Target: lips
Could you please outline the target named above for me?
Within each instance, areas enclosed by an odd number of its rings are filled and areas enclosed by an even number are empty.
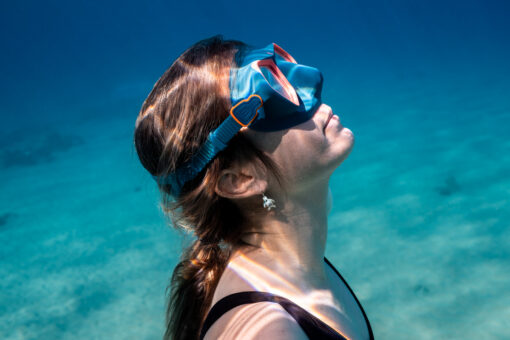
[[[328,118],[327,118],[323,128],[323,130],[325,130],[327,126],[329,123],[329,122],[333,116],[333,113],[331,112],[329,112]]]

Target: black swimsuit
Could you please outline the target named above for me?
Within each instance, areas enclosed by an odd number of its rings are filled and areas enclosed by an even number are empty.
[[[261,302],[271,302],[280,304],[296,321],[300,326],[309,339],[316,340],[314,339],[348,340],[325,323],[302,308],[285,298],[267,292],[247,291],[229,295],[219,300],[208,313],[201,331],[200,339],[203,339],[209,328],[224,314],[230,310],[240,305]],[[353,296],[364,316],[367,326],[370,340],[374,339],[373,333],[368,319],[360,303],[347,283],[333,265],[324,257],[325,262],[331,267],[344,283]]]

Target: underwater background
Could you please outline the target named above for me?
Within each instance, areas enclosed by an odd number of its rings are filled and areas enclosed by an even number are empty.
[[[225,1],[49,1],[5,1],[0,4],[1,48],[0,213],[0,339],[160,339],[164,331],[165,289],[184,242],[182,236],[169,227],[160,207],[155,183],[138,162],[132,137],[138,110],[157,79],[185,49],[196,41],[218,34],[261,47],[275,41],[302,63],[318,67],[325,75],[323,99],[353,132],[357,141],[352,153],[331,178],[333,198],[326,254],[355,291],[371,322],[376,339],[510,339],[510,295],[510,2],[501,0],[434,1],[365,1],[343,0],[229,2]]]

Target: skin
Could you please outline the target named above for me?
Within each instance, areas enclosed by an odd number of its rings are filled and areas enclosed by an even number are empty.
[[[237,166],[224,170],[215,189],[218,194],[234,201],[243,209],[248,221],[248,232],[243,235],[242,240],[249,245],[235,249],[215,291],[212,304],[225,296],[239,291],[268,291],[287,298],[304,308],[350,339],[368,339],[365,322],[359,308],[343,283],[324,262],[327,233],[327,200],[329,179],[335,169],[347,158],[354,144],[354,136],[348,128],[343,127],[338,116],[334,115],[330,107],[323,103],[310,120],[286,130],[271,132],[260,132],[249,129],[241,130],[255,145],[266,153],[283,169],[286,182],[284,191],[270,174],[258,165]],[[278,304],[264,302],[240,306],[223,315],[208,331],[205,339],[308,339],[300,327]],[[277,209],[252,212],[247,203],[261,205],[263,192],[275,200]]]

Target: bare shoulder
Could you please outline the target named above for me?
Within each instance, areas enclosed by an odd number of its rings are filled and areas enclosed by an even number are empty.
[[[238,339],[257,340],[265,340],[269,339],[280,340],[308,340],[306,335],[294,319],[277,303],[265,302],[261,302],[239,306],[229,311],[214,323],[205,336],[205,340],[219,339],[226,340]]]

